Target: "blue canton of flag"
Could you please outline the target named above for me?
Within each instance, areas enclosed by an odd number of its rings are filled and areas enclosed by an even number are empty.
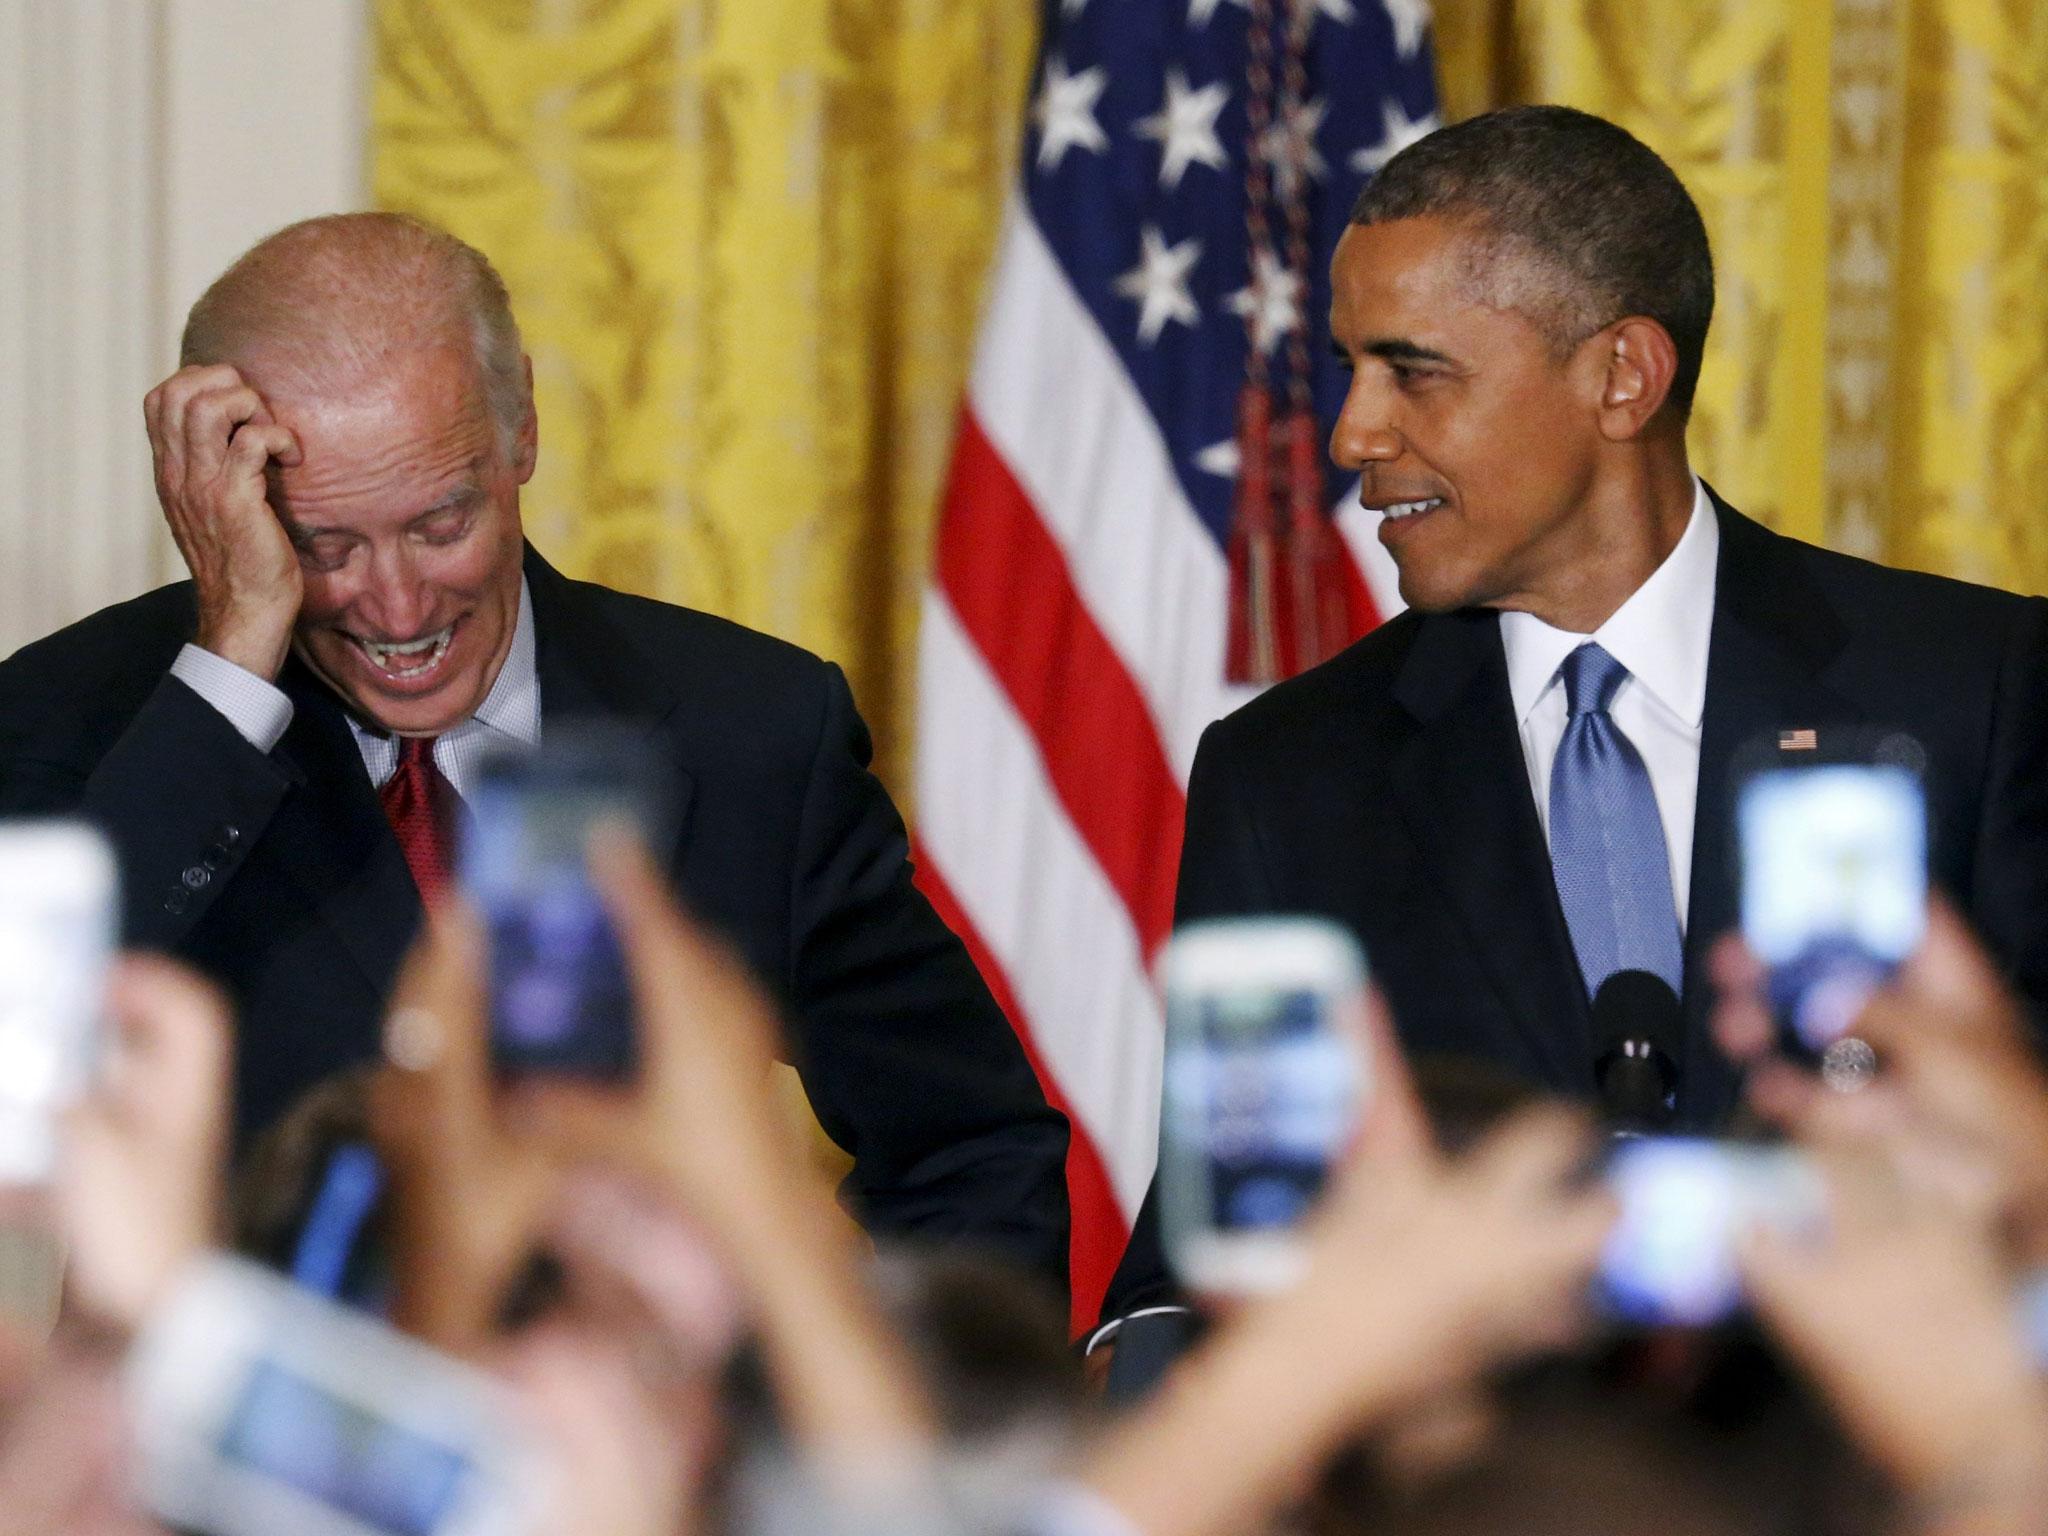
[[[1237,468],[1237,404],[1247,362],[1247,322],[1271,353],[1296,325],[1307,325],[1314,408],[1326,432],[1341,406],[1347,379],[1330,355],[1327,337],[1328,263],[1359,190],[1377,167],[1439,122],[1425,0],[1104,0],[1050,0],[1021,179],[1033,216],[1080,299],[1116,350],[1160,428],[1185,495],[1219,544],[1228,538]],[[1261,145],[1248,145],[1248,34],[1253,3],[1307,21],[1307,89],[1290,122],[1272,122]],[[1304,166],[1311,247],[1307,288],[1279,262],[1252,262],[1246,230],[1246,158],[1256,151],[1279,179]],[[1325,464],[1326,507],[1341,493]]]

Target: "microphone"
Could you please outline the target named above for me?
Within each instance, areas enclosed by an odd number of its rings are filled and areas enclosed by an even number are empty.
[[[1592,1037],[1594,1045],[1594,1071],[1600,1105],[1616,1134],[1633,1135],[1665,1131],[1673,1121],[1684,1030],[1679,1000],[1667,982],[1648,972],[1631,969],[1614,972],[1601,984],[1592,1002]]]

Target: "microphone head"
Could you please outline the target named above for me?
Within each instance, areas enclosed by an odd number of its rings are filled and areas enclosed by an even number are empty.
[[[1679,999],[1667,982],[1652,973],[1635,969],[1617,971],[1606,977],[1592,1000],[1592,1036],[1596,1055],[1605,1055],[1625,1041],[1639,1041],[1665,1053],[1674,1063],[1683,1054],[1684,1024]]]
[[[1594,1047],[1594,1074],[1601,1102],[1611,1120],[1625,1131],[1659,1131],[1671,1122],[1683,1050],[1684,1024],[1678,997],[1659,976],[1636,969],[1612,973],[1601,985],[1592,1001],[1592,1036]]]

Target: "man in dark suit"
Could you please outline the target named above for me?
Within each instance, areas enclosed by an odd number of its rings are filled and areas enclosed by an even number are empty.
[[[0,811],[85,814],[110,832],[123,868],[127,941],[177,952],[226,984],[239,1006],[238,1129],[246,1137],[326,1074],[373,1057],[395,968],[447,873],[447,836],[481,753],[530,747],[547,731],[595,720],[642,736],[668,768],[678,832],[664,855],[688,904],[736,945],[786,1005],[794,1062],[823,1126],[855,1158],[848,1191],[857,1214],[875,1231],[985,1243],[1065,1286],[1067,1132],[962,948],[912,886],[903,825],[868,766],[869,742],[839,669],[795,648],[712,617],[562,578],[523,542],[518,500],[537,453],[530,373],[501,282],[479,254],[432,227],[390,215],[350,215],[293,226],[252,249],[193,308],[181,369],[146,402],[161,502],[194,579],[109,609],[25,649],[0,667]]]
[[[1773,534],[1712,495],[1688,468],[1684,432],[1712,307],[1712,264],[1698,212],[1670,169],[1623,130],[1580,112],[1539,106],[1496,113],[1433,134],[1391,161],[1363,194],[1333,262],[1332,340],[1355,372],[1330,448],[1376,510],[1410,610],[1328,663],[1272,691],[1207,731],[1192,771],[1177,920],[1272,912],[1326,914],[1358,935],[1410,1053],[1485,1058],[1542,1090],[1585,1099],[1595,1092],[1590,998],[1615,970],[1647,969],[1679,992],[1684,1022],[1676,1106],[1679,1127],[1710,1132],[1729,1120],[1740,1082],[1709,1036],[1708,948],[1738,917],[1731,821],[1738,756],[1760,741],[1796,757],[1863,729],[1904,730],[1925,747],[1932,879],[1969,915],[2037,1007],[2048,1002],[2048,603],[1835,555]],[[1168,1295],[1150,1199],[1103,1314],[1115,1320]]]

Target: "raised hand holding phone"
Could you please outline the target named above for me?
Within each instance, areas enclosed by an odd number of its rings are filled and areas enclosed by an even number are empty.
[[[290,538],[268,498],[267,473],[271,462],[297,466],[302,454],[295,434],[277,422],[263,399],[233,367],[222,365],[184,367],[145,396],[145,412],[159,502],[173,537],[193,577],[198,611],[197,645],[270,681],[282,670],[303,596],[303,577]]]

